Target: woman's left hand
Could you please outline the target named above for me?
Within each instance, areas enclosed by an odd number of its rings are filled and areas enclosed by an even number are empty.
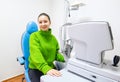
[[[52,69],[48,71],[47,74],[47,75],[56,76],[58,77],[62,75],[58,70]]]

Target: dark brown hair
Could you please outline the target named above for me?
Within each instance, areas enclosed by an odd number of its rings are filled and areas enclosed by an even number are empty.
[[[49,15],[45,13],[42,13],[38,15],[38,20],[39,18],[39,17],[43,15],[48,17],[48,19],[51,23],[50,16]]]

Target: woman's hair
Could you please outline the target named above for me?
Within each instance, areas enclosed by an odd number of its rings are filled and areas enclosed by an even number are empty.
[[[50,16],[49,15],[45,13],[42,13],[38,15],[38,20],[39,18],[39,17],[43,15],[48,17],[48,19],[51,23]]]

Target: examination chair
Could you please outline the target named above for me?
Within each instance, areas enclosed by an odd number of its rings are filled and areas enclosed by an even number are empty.
[[[25,76],[22,80],[22,82],[23,82],[25,78],[26,82],[30,82],[30,80],[28,75],[28,71],[29,67],[28,69],[29,60],[28,62],[29,52],[29,41],[30,35],[34,32],[38,31],[38,27],[36,23],[34,21],[30,21],[30,23],[29,21],[26,27],[26,29],[22,36],[21,41],[21,48],[23,53],[23,57],[18,57],[17,60],[17,62],[18,60],[21,65],[24,65],[25,70],[24,73]]]

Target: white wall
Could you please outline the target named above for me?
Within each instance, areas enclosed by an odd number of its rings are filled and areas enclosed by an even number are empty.
[[[42,12],[46,12],[50,14],[51,13],[51,9],[52,1],[50,0],[0,0],[0,82],[5,79],[13,77],[20,74],[24,72],[24,67],[19,64],[16,59],[18,56],[22,56],[20,41],[21,41],[21,36],[25,29],[28,22],[29,21],[33,20],[35,21],[37,20],[37,16]]]
[[[53,2],[53,4],[51,8],[53,9],[51,9],[52,11],[51,10],[52,16],[51,15],[52,18],[52,26],[51,24],[53,31],[54,36],[55,35],[58,40],[59,40],[59,29],[65,22],[65,5],[63,4],[65,4],[64,0],[52,0]]]

